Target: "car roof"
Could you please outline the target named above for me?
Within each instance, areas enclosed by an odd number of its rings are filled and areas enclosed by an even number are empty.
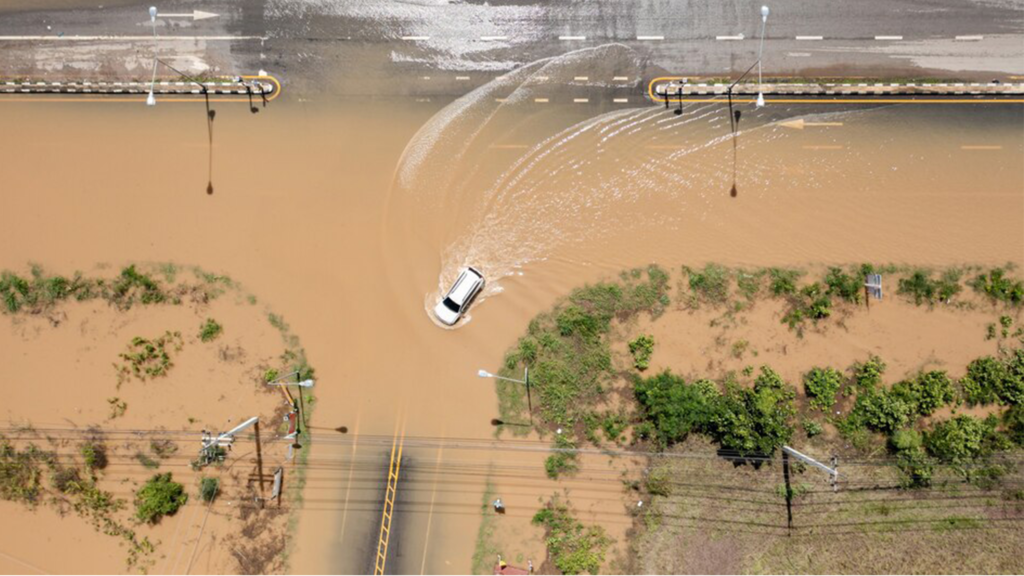
[[[448,293],[448,297],[460,304],[464,303],[469,295],[481,278],[475,270],[468,269],[461,272],[457,280]]]

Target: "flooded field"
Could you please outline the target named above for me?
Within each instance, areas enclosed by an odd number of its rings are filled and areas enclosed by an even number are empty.
[[[1016,105],[771,105],[760,110],[744,103],[737,138],[731,138],[728,111],[719,103],[686,104],[679,115],[655,105],[537,103],[533,81],[538,73],[557,74],[556,63],[526,67],[453,103],[284,97],[254,116],[243,103],[216,103],[211,196],[206,193],[209,166],[205,117],[200,102],[164,102],[149,110],[140,102],[1,101],[4,214],[0,268],[24,270],[29,261],[66,273],[104,262],[174,261],[228,274],[281,313],[302,340],[317,372],[316,442],[291,566],[295,572],[364,572],[373,561],[380,522],[379,501],[393,434],[405,432],[410,490],[399,495],[401,540],[391,569],[402,573],[470,571],[484,495],[498,492],[525,526],[539,499],[569,486],[578,508],[599,517],[620,541],[629,522],[618,499],[617,475],[599,458],[576,480],[556,484],[543,479],[543,452],[491,448],[496,402],[492,384],[477,377],[477,369],[493,370],[531,318],[573,287],[654,261],[669,269],[709,262],[755,266],[870,262],[942,266],[966,263],[1024,265],[1024,111]],[[465,264],[481,268],[489,281],[468,322],[442,331],[426,312]],[[542,554],[543,542],[525,529],[512,537]],[[779,123],[799,118],[833,126],[794,128]],[[349,437],[331,431],[344,425]]]

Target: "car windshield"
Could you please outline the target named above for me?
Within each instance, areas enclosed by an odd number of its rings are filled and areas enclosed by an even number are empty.
[[[456,313],[460,312],[460,307],[450,298],[445,298],[442,303],[450,310]]]

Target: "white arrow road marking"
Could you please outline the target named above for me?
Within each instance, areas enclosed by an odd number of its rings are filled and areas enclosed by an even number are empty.
[[[195,10],[191,13],[178,14],[168,13],[158,13],[157,18],[191,18],[194,20],[203,20],[218,17],[219,14],[212,13],[199,10]]]

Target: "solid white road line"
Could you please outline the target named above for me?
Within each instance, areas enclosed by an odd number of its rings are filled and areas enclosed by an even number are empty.
[[[580,40],[586,40],[586,36],[558,36],[559,40],[567,41]]]
[[[628,77],[622,76],[615,76],[614,78],[613,76],[613,81],[628,81],[629,79]]]
[[[640,41],[659,41],[664,40],[664,36],[637,36],[637,40]]]
[[[481,36],[480,39],[484,41],[497,41],[508,40],[508,36]]]
[[[745,35],[741,34],[733,36],[716,36],[716,40],[722,41],[735,40],[743,40]]]
[[[799,41],[818,41],[823,40],[823,36],[796,36],[795,39]]]
[[[896,35],[888,36],[875,36],[874,39],[881,41],[898,41],[903,40],[903,36]]]
[[[983,39],[983,35],[966,35],[964,36],[956,36],[954,40],[961,41],[979,41]]]

